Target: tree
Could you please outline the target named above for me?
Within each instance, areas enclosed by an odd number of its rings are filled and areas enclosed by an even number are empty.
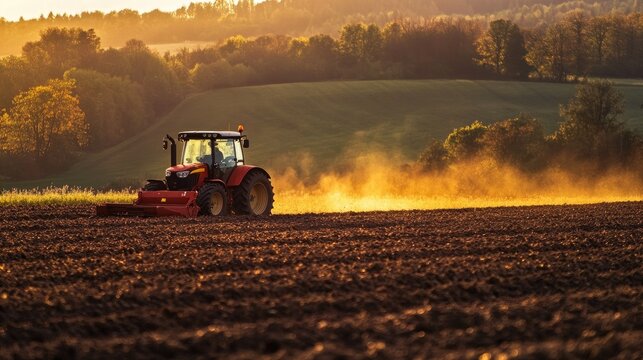
[[[559,130],[559,134],[566,137],[573,136],[591,136],[598,132],[612,132],[622,128],[623,124],[618,118],[623,112],[624,99],[623,95],[616,90],[611,82],[604,80],[593,80],[579,86],[575,95],[567,105],[561,106],[561,116],[566,119]]]
[[[227,38],[224,43],[219,49],[220,52],[225,55],[230,55],[241,50],[243,46],[247,44],[250,41],[244,37],[240,35],[235,36]]]
[[[241,19],[249,19],[251,16],[254,9],[254,0],[239,0],[237,4],[234,7],[234,11],[237,17]]]
[[[541,80],[549,76],[548,63],[549,52],[545,40],[544,42],[545,30],[541,28],[527,32],[526,41],[527,54],[525,58],[528,65],[532,67]]]
[[[404,60],[402,52],[403,50],[403,40],[404,36],[402,24],[393,21],[385,26],[382,31],[382,57],[385,62],[398,63]]]
[[[121,50],[110,48],[99,53],[97,57],[97,61],[87,68],[89,68],[99,72],[121,77],[128,77],[132,72],[132,68],[126,54]]]
[[[587,41],[586,41],[588,22],[587,18],[584,12],[578,11],[572,13],[565,18],[564,22],[568,29],[571,35],[570,42],[570,51],[574,68],[573,73],[577,78],[585,75],[586,71],[587,51]]]
[[[344,59],[348,65],[362,64],[375,61],[379,59],[381,54],[383,43],[383,39],[381,31],[377,25],[371,24],[367,26],[363,24],[350,24],[344,26],[340,35],[339,46]]]
[[[10,56],[0,60],[0,90],[0,109],[5,109],[9,107],[13,98],[21,91],[23,91],[33,86],[41,80],[39,75],[35,73],[33,68],[22,58],[14,56]]]
[[[643,13],[634,13],[627,16],[624,22],[625,32],[625,58],[627,59],[629,72],[628,75],[639,76],[643,73]]]
[[[567,51],[567,47],[569,36],[568,30],[562,23],[556,23],[548,28],[544,39],[548,52],[548,58],[547,63],[548,71],[551,77],[558,82],[562,82],[567,79],[568,69],[568,60],[569,56]]]
[[[307,47],[303,49],[302,58],[310,72],[313,79],[329,79],[337,76],[338,46],[335,40],[331,36],[321,34],[313,36],[308,39]]]
[[[611,65],[609,71],[609,75],[628,76],[628,67],[630,60],[628,57],[633,55],[631,49],[631,40],[633,36],[635,37],[636,28],[631,25],[628,17],[617,15],[609,16],[610,27],[609,28],[607,40],[607,53],[608,63]]]
[[[182,96],[181,89],[176,75],[164,60],[159,56],[151,51],[142,41],[133,39],[126,43],[125,47],[119,50],[124,56],[127,62],[129,71],[126,75],[132,80],[142,85],[145,92],[146,101],[149,103],[156,114],[162,114],[169,110],[180,101]]]
[[[571,39],[569,28],[562,23],[556,23],[545,28],[532,31],[529,37],[528,53],[526,58],[528,62],[536,71],[540,78],[546,78],[561,82],[566,81],[570,66],[570,60],[569,41]]]
[[[219,63],[211,64],[197,64],[192,70],[190,75],[193,85],[198,89],[202,91],[214,89],[218,87],[223,87],[228,85],[230,81],[231,71],[231,65],[225,60],[220,60]]]
[[[610,23],[608,19],[603,17],[595,17],[590,20],[588,30],[588,34],[594,58],[594,63],[599,67],[603,66],[604,62],[607,43],[608,34],[610,26]]]
[[[363,43],[366,31],[366,26],[362,24],[350,24],[343,27],[340,35],[339,46],[344,62],[349,65],[354,65],[363,60]]]
[[[278,83],[300,81],[300,73],[296,67],[296,63],[297,59],[292,56],[291,48],[292,40],[290,37],[282,35],[267,35],[259,37],[253,41],[249,41],[241,45],[238,51],[237,51],[227,58],[229,64],[243,64],[257,71],[258,77],[258,81],[265,83]]]
[[[524,79],[528,77],[531,70],[531,68],[526,60],[527,52],[525,44],[525,40],[522,31],[515,25],[514,25],[506,47],[505,56],[505,74],[511,78]]]
[[[383,43],[383,39],[382,34],[380,29],[377,25],[373,24],[369,24],[366,28],[363,34],[362,45],[362,56],[363,60],[370,61],[372,62],[377,61],[381,58],[381,54]]]
[[[582,159],[591,159],[596,160],[600,163],[605,164],[614,159],[622,159],[634,151],[632,147],[637,145],[636,137],[631,132],[624,130],[624,123],[618,118],[623,112],[624,96],[616,90],[611,82],[604,80],[595,80],[583,84],[579,86],[575,95],[567,105],[561,106],[561,115],[565,120],[554,135],[554,139],[564,151]]]
[[[88,141],[88,127],[85,121],[85,116],[79,105],[79,98],[73,95],[74,81],[51,80],[45,85],[37,86],[19,94],[14,98],[12,107],[8,115],[5,119],[4,134],[3,138],[7,139],[3,144],[3,151],[16,154],[28,154],[37,164],[44,164],[47,159],[55,155],[66,154],[76,149],[84,148]]]
[[[478,55],[478,63],[484,66],[490,66],[497,76],[507,75],[511,77],[527,77],[529,69],[525,61],[526,52],[524,38],[518,26],[507,20],[497,20],[490,23],[489,28],[477,42],[476,47]]]
[[[23,48],[23,55],[27,61],[35,66],[43,69],[47,74],[49,78],[61,76],[63,72],[73,67],[81,67],[88,66],[94,60],[96,55],[100,48],[100,40],[96,35],[93,29],[85,30],[78,28],[69,29],[63,28],[50,28],[43,31],[40,36],[40,40],[26,43]]]
[[[491,66],[496,75],[499,76],[503,73],[505,62],[506,51],[513,25],[511,21],[505,20],[497,20],[490,23],[489,28],[481,38],[477,41],[477,51],[480,57],[479,64]]]

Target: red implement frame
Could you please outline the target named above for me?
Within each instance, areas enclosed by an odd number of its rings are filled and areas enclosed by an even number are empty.
[[[172,216],[197,217],[200,208],[196,205],[197,191],[139,191],[138,198],[134,204],[104,204],[96,207],[97,216]]]

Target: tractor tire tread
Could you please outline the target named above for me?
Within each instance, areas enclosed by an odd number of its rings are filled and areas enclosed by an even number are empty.
[[[274,190],[270,180],[263,172],[257,171],[250,171],[244,178],[240,185],[233,191],[233,210],[236,215],[253,215],[251,205],[250,195],[252,187],[256,182],[260,181],[264,182],[268,191],[268,204],[264,214],[259,214],[256,216],[266,216],[271,215],[274,204]]]
[[[199,211],[199,215],[204,216],[208,216],[212,215],[210,212],[210,203],[213,193],[219,191],[222,195],[224,200],[224,204],[222,212],[219,216],[227,215],[228,211],[227,196],[225,186],[219,183],[205,183],[198,192],[196,202],[200,209]]]

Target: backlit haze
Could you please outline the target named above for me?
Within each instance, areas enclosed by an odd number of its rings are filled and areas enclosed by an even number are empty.
[[[30,19],[37,18],[41,15],[47,16],[51,11],[55,14],[61,14],[66,13],[72,15],[88,11],[89,12],[98,10],[103,12],[118,11],[126,8],[142,12],[146,12],[156,9],[164,11],[173,11],[183,6],[187,6],[191,2],[198,2],[195,0],[22,0],[14,1],[2,0],[0,3],[0,17],[10,21],[17,21],[21,16],[25,19]],[[255,3],[259,3],[263,0],[255,0]]]

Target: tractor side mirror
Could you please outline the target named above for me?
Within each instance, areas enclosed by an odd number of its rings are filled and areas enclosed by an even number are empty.
[[[243,146],[244,148],[248,148],[250,147],[250,143],[248,139],[244,139],[243,142]]]
[[[167,150],[168,146],[168,142],[165,138],[163,141],[163,145],[162,146],[164,150]]]

